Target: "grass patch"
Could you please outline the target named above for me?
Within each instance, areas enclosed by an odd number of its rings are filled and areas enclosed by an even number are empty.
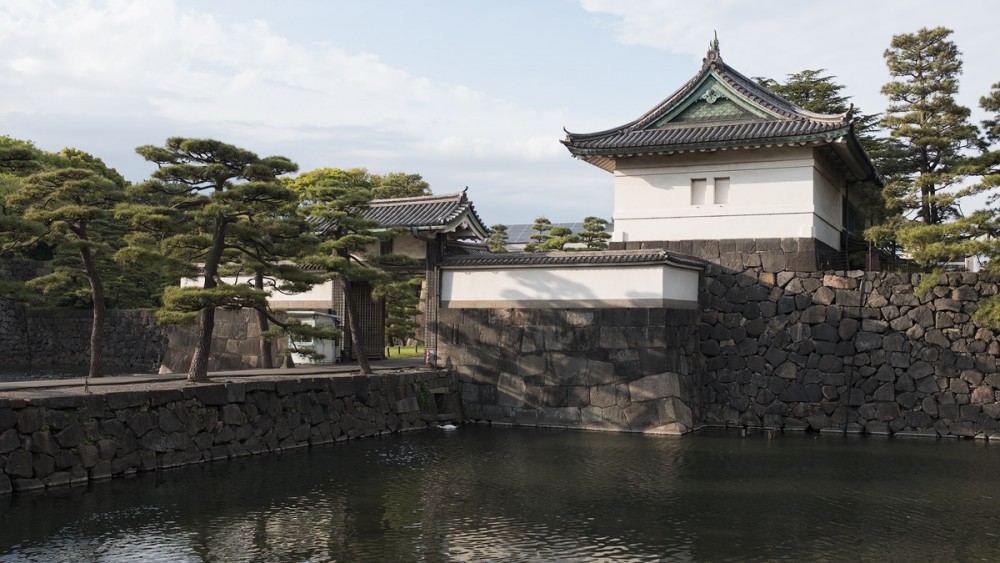
[[[415,346],[387,346],[384,350],[386,359],[387,358],[424,357],[425,351],[425,347],[421,345]]]

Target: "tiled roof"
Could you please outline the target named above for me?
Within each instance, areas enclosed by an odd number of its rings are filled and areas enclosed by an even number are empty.
[[[782,98],[724,63],[717,51],[710,51],[699,73],[655,107],[634,121],[608,130],[591,133],[567,133],[563,143],[572,154],[605,169],[613,170],[615,158],[645,154],[669,154],[674,152],[756,147],[777,144],[817,144],[849,139],[847,150],[853,153],[860,151],[853,133],[851,111],[841,114],[821,114],[809,111]],[[862,151],[852,156],[873,176],[875,170]]]
[[[484,239],[488,236],[488,230],[464,191],[459,193],[405,198],[371,200],[367,208],[361,211],[361,215],[368,219],[377,221],[382,228],[406,228],[424,231],[446,231],[459,230],[459,236]],[[317,232],[324,232],[333,225],[328,222],[318,221],[316,228]]]
[[[376,220],[384,227],[446,227],[467,213],[481,226],[483,222],[476,211],[472,202],[467,197],[467,193],[463,192],[451,194],[392,199],[372,200],[368,208],[362,212],[366,218]]]
[[[574,252],[484,254],[460,255],[450,255],[445,257],[441,265],[445,268],[484,267],[553,266],[595,265],[636,264],[663,264],[670,263],[681,266],[702,268],[706,264],[703,260],[674,254],[661,250],[634,250],[632,251],[598,251]]]
[[[598,137],[572,141],[572,148],[581,153],[587,153],[589,149],[596,149],[595,153],[620,156],[649,152],[660,152],[693,149],[708,145],[715,147],[742,146],[768,142],[777,139],[790,139],[803,137],[836,138],[849,133],[848,125],[841,123],[818,122],[801,120],[756,121],[699,125],[681,124],[652,129],[630,131],[626,130]]]

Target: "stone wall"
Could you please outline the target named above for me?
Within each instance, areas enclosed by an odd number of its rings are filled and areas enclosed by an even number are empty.
[[[27,308],[8,300],[0,300],[0,364],[6,367],[23,368],[86,366],[89,361],[89,343],[92,314],[90,310],[63,308]],[[168,372],[185,372],[190,364],[197,336],[196,326],[162,326],[157,323],[154,310],[108,310],[104,336],[104,364],[108,371],[154,372],[161,369]],[[216,312],[216,322],[213,338],[213,351],[209,366],[211,371],[259,368],[259,329],[254,311],[230,311],[221,309]],[[281,365],[286,340],[274,339],[274,366]]]
[[[625,309],[442,309],[439,318],[439,360],[458,374],[465,417],[519,425],[669,433],[678,434],[691,430],[702,416],[699,402],[702,368],[695,327],[698,312],[655,308]]]
[[[857,272],[732,274],[713,264],[703,279],[703,312],[699,329],[706,370],[704,391],[705,423],[813,430],[1000,438],[1000,374],[996,373],[1000,347],[997,332],[977,325],[972,319],[981,298],[997,294],[997,281],[971,273],[943,274],[931,292],[918,296],[913,293],[920,276]]]
[[[3,344],[0,348],[0,363],[9,367],[86,366],[89,361],[89,340],[92,313],[88,310],[61,308],[25,308],[9,301],[0,301],[0,334]],[[105,367],[110,370],[154,371],[157,367],[166,347],[166,334],[156,323],[154,312],[146,310],[112,310],[107,312],[104,349]]]
[[[50,487],[243,456],[281,451],[356,438],[425,427],[429,421],[449,420],[458,415],[459,403],[454,375],[437,371],[419,373],[261,380],[177,386],[152,390],[103,392],[98,388],[93,393],[18,399],[0,397],[0,494]]]
[[[459,374],[467,417],[514,424],[614,430],[682,432],[702,424],[797,430],[1000,439],[1000,332],[978,325],[972,318],[982,298],[998,294],[998,281],[972,273],[947,273],[927,295],[913,295],[920,276],[870,272],[769,272],[767,268],[736,271],[710,263],[701,279],[700,313],[651,309],[485,310],[442,310],[440,359]]]
[[[259,328],[256,312],[252,310],[233,310],[217,309],[215,315],[215,326],[213,331],[212,352],[208,367],[209,371],[252,369],[262,367],[260,356]],[[162,365],[161,372],[185,373],[189,368],[199,336],[197,325],[173,326],[167,328],[168,343],[161,360]],[[284,351],[287,347],[287,339],[275,338],[272,344],[272,366],[282,366]]]
[[[28,342],[25,313],[24,307],[13,301],[0,299],[0,350],[0,365],[9,366],[21,366],[30,364],[30,347]]]
[[[830,267],[843,262],[843,254],[823,243],[812,238],[762,238],[756,239],[698,240],[672,241],[644,241],[614,242],[610,244],[610,250],[661,249],[703,259],[716,264],[730,271],[758,273],[763,272],[775,273],[783,271],[796,271],[811,272]]]

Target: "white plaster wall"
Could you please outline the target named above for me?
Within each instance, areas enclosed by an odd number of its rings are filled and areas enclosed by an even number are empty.
[[[839,201],[833,179],[818,171],[814,149],[807,147],[735,150],[624,159],[619,160],[615,175],[614,241],[803,237],[816,237],[834,246],[839,244]],[[713,178],[730,178],[729,202],[722,205],[712,203]],[[703,205],[691,205],[691,180],[701,178],[707,179],[708,201]],[[818,198],[822,198],[823,211],[817,212]],[[818,178],[824,185],[817,189]],[[833,217],[837,221],[826,225]]]
[[[426,241],[420,240],[408,234],[393,239],[393,253],[405,255],[417,259],[422,259],[426,258]]]
[[[274,290],[272,285],[268,290],[270,305],[285,309],[293,308],[297,305],[307,308],[332,308],[333,281],[329,280],[316,285],[306,292],[291,294],[280,293]],[[186,287],[190,286],[203,287],[204,277],[200,276],[196,278],[186,278],[181,280],[181,286]],[[232,284],[238,283],[251,284],[253,278],[229,276],[225,276],[221,278],[225,283]]]
[[[675,305],[684,304],[697,305],[699,271],[664,265],[629,266],[620,265],[613,267],[564,267],[498,268],[442,271],[441,290],[441,301],[444,306],[471,308],[482,307],[581,307],[624,306],[630,304],[637,306],[653,306],[668,301]]]

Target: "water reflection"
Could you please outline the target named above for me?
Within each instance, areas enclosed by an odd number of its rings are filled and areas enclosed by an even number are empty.
[[[0,497],[0,561],[72,560],[77,561],[169,560],[174,561],[481,561],[570,560],[579,561],[875,559],[879,560],[996,559],[1000,554],[996,503],[1000,487],[990,476],[1000,460],[1000,449],[980,443],[821,437],[740,438],[719,432],[681,438],[471,427],[451,433],[431,432],[355,442],[284,455],[151,474],[56,492]]]

